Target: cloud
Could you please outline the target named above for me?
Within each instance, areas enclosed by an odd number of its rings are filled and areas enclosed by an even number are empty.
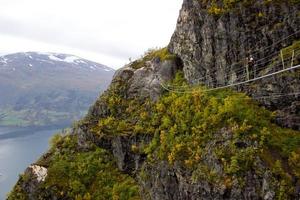
[[[127,61],[129,57],[137,57],[149,48],[159,46],[166,46],[174,30],[182,0],[154,0],[150,1],[146,0],[131,0],[127,1],[121,0],[79,0],[75,1],[71,0],[28,0],[24,1],[20,0],[2,0],[0,4],[1,8],[0,17],[0,34],[1,52],[6,49],[2,44],[14,46],[15,51],[24,51],[24,46],[20,47],[14,40],[13,38],[18,38],[18,42],[26,43],[28,51],[31,51],[33,46],[38,50],[41,45],[41,49],[56,46],[57,51],[73,50],[71,52],[81,52],[82,55],[92,56],[106,57],[106,64],[111,65],[118,63],[119,67]],[[7,44],[3,39],[9,37],[11,44]],[[118,62],[112,60],[114,59],[118,60]]]
[[[98,62],[99,63],[107,65],[116,69],[124,65],[128,59],[123,59],[119,57],[112,55],[106,55],[99,52],[95,52],[78,49],[70,47],[40,42],[33,40],[0,34],[0,41],[2,41],[0,47],[0,55],[4,55],[17,52],[37,51],[40,52],[56,52],[76,55],[83,58]],[[30,47],[30,50],[27,48]]]

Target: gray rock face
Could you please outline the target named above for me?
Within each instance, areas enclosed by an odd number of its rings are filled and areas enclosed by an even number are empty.
[[[97,122],[101,118],[109,117],[111,112],[106,98],[109,97],[115,93],[125,99],[137,99],[141,101],[148,99],[155,101],[165,92],[161,85],[163,83],[173,80],[177,71],[182,69],[182,63],[177,59],[168,60],[162,61],[158,58],[154,58],[154,59],[147,61],[144,66],[138,69],[134,69],[130,63],[117,71],[114,76],[111,84],[109,88],[95,103],[90,109],[85,121],[89,121],[89,124],[82,124],[73,130],[73,134],[78,135],[79,146],[82,148],[87,148],[87,141],[91,141],[101,147],[110,151],[116,158],[117,164],[120,170],[132,174],[136,173],[141,168],[141,164],[145,159],[145,155],[134,154],[131,149],[132,145],[138,145],[145,141],[145,145],[150,142],[153,136],[144,137],[134,136],[130,137],[120,136],[114,136],[110,137],[108,136],[98,137],[89,131],[89,125]]]
[[[257,60],[267,57],[272,58],[270,55],[278,56],[280,50],[285,47],[290,45],[296,40],[300,40],[300,17],[299,13],[300,7],[299,3],[277,2],[265,3],[267,2],[262,0],[254,1],[245,1],[237,5],[228,12],[221,15],[216,15],[209,13],[208,8],[209,2],[194,0],[184,0],[178,21],[176,30],[169,45],[169,50],[180,57],[183,60],[185,77],[191,84],[203,83],[210,87],[222,86],[245,80],[245,75],[244,71],[246,59],[251,55]],[[282,94],[295,93],[300,91],[299,87],[300,83],[299,70],[294,75],[282,77],[278,76],[269,78],[251,85],[244,85],[238,88],[252,96],[257,97],[274,95],[279,93]],[[270,98],[258,99],[262,104],[273,110],[279,110],[280,113],[278,121],[281,125],[296,129],[300,129],[299,113],[296,115],[286,111],[291,110],[292,102],[299,102],[299,94],[284,96],[274,98]],[[258,64],[257,68],[262,68],[272,62]],[[217,5],[221,5],[221,1],[217,1]],[[266,73],[259,70],[257,73]],[[283,41],[281,40],[289,36],[291,36]]]
[[[142,99],[149,98],[154,101],[158,100],[163,91],[160,83],[166,82],[171,80],[174,78],[175,74],[180,68],[176,60],[167,60],[162,62],[158,59],[154,59],[154,60],[146,62],[144,67],[138,69],[134,69],[129,65],[117,71],[114,77],[115,80],[117,80],[128,83],[129,87],[127,89],[127,98],[137,98]]]
[[[26,169],[24,173],[23,178],[22,180],[19,180],[19,183],[22,188],[26,193],[28,195],[27,198],[29,200],[35,200],[40,198],[45,199],[53,200],[57,200],[59,198],[54,195],[51,190],[45,190],[41,191],[40,187],[39,187],[44,181],[47,175],[47,169],[41,166],[33,165],[32,165]],[[38,198],[37,194],[42,194]]]
[[[110,91],[116,89],[118,94],[123,98],[128,99],[138,99],[142,100],[147,98],[156,101],[163,94],[164,90],[160,84],[170,81],[174,78],[177,71],[182,69],[182,65],[181,61],[176,59],[170,60],[161,61],[158,57],[154,59],[146,62],[144,66],[138,69],[134,69],[131,64],[127,65],[116,72],[114,76],[111,84],[108,90],[97,100],[95,104],[90,110],[88,115],[92,118],[101,118],[109,116],[109,109],[107,103],[104,99],[110,95]]]
[[[264,0],[253,1],[253,5],[247,5],[241,4],[233,11],[223,15],[219,16],[211,14],[207,11],[207,4],[197,0],[184,0],[183,5],[178,21],[176,30],[170,42],[169,49],[180,57],[183,61],[186,78],[192,83],[204,82],[211,85],[223,85],[230,81],[230,77],[225,77],[225,72],[231,71],[235,72],[234,68],[230,68],[232,64],[243,60],[252,53],[256,60],[276,52],[296,39],[300,38],[299,28],[300,24],[298,13],[299,11],[299,3],[292,6],[287,3],[277,4],[278,3],[266,4]],[[298,31],[299,32],[283,42],[278,43],[279,40]],[[270,45],[274,45],[270,48],[264,49]],[[238,64],[235,68],[239,68],[242,66]],[[260,12],[263,16],[259,17]]]

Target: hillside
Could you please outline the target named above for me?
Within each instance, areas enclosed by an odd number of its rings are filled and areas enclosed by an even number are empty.
[[[239,71],[246,68],[241,64],[235,67],[234,63],[252,55],[256,61],[269,56],[265,63],[255,62],[260,65],[255,76],[259,77],[278,71],[280,66],[275,64],[282,53],[290,59],[290,49],[294,50],[294,65],[299,65],[298,43],[300,37],[298,33],[299,23],[300,1],[271,1],[184,0],[177,27],[168,47],[147,52],[144,57],[125,66],[116,72],[109,89],[102,94],[91,108],[86,116],[75,125],[70,133],[53,138],[51,149],[25,171],[7,199],[114,199],[151,199],[158,200],[235,199],[293,200],[300,198],[300,164],[299,99],[299,68],[233,87],[222,89],[216,88],[245,81],[245,72]],[[267,46],[272,46],[265,51],[260,50]],[[251,39],[251,46],[244,42]]]
[[[226,0],[211,1],[191,0],[184,0],[182,8],[178,19],[177,27],[173,35],[169,45],[169,50],[173,53],[179,56],[184,64],[185,77],[189,83],[195,84],[203,83],[210,87],[222,86],[243,81],[246,79],[245,73],[247,60],[251,57],[253,58],[257,69],[256,75],[261,76],[268,73],[291,65],[292,55],[292,50],[295,50],[295,54],[294,64],[299,63],[300,26],[299,1],[295,0],[278,1],[276,0],[234,0],[230,1]],[[278,113],[276,119],[277,123],[283,126],[300,130],[300,115],[299,110],[300,102],[299,97],[300,86],[299,69],[293,77],[287,73],[269,77],[255,82],[251,84],[241,85],[235,88],[240,91],[243,91],[254,98],[258,97],[260,102],[269,109]],[[284,65],[283,67],[280,52],[283,49],[283,57]],[[298,95],[288,95],[286,94],[298,93]],[[279,96],[276,98],[268,98],[270,96]],[[267,98],[259,98],[266,96]]]
[[[91,104],[95,101],[97,96],[107,88],[113,76],[114,70],[103,65],[71,55],[52,53],[26,52],[28,53],[19,53],[7,55],[0,57],[0,125],[24,126],[33,125],[45,125],[68,124],[84,115]]]

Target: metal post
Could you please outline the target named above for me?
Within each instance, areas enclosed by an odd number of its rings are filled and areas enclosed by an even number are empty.
[[[283,57],[283,53],[281,49],[280,54],[281,52],[281,57],[283,68],[284,70],[285,68],[284,60]]]
[[[294,62],[295,50],[293,50],[291,63],[291,67],[293,67]]]
[[[247,63],[246,67],[247,79],[248,80],[250,80],[249,69],[249,65]]]
[[[208,77],[208,72],[206,70],[206,81],[205,81],[208,85],[208,87],[210,87],[209,76]]]

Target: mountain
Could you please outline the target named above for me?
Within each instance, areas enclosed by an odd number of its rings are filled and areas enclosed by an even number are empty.
[[[176,29],[168,47],[149,51],[141,58],[123,67],[116,72],[109,88],[100,96],[84,118],[72,128],[69,134],[57,135],[53,138],[51,149],[36,162],[27,168],[13,189],[8,199],[142,199],[167,200],[260,199],[269,200],[282,199],[289,200],[300,199],[300,164],[299,99],[299,68],[287,69],[291,66],[299,66],[299,20],[300,2],[293,0],[284,1],[246,0],[184,0],[180,13]]]
[[[285,4],[275,1],[225,1],[207,1],[209,2],[187,0],[183,2],[183,6],[178,20],[177,27],[171,39],[169,46],[169,50],[173,53],[179,56],[184,64],[185,78],[192,84],[196,84],[203,83],[211,87],[222,86],[245,81],[246,77],[245,74],[247,60],[251,55],[256,63],[257,76],[262,76],[286,67],[291,66],[293,51],[294,49],[294,60],[293,64],[299,64],[300,60],[299,56],[300,50],[300,28],[299,1],[287,0]],[[289,72],[265,78],[254,82],[250,84],[244,84],[236,87],[235,89],[245,92],[254,98],[257,98],[260,103],[273,111],[277,112],[276,122],[283,126],[300,130],[300,98],[299,94],[300,88],[300,78],[298,72],[291,76]],[[281,50],[283,53],[283,58],[281,55]]]
[[[100,93],[106,89],[110,82],[114,73],[114,70],[106,66],[84,59],[71,55],[51,53],[27,52],[25,53],[18,53],[2,56],[0,58],[0,125],[15,125],[19,126],[34,125],[47,125],[68,124],[75,120],[77,120],[84,115],[89,107]]]

